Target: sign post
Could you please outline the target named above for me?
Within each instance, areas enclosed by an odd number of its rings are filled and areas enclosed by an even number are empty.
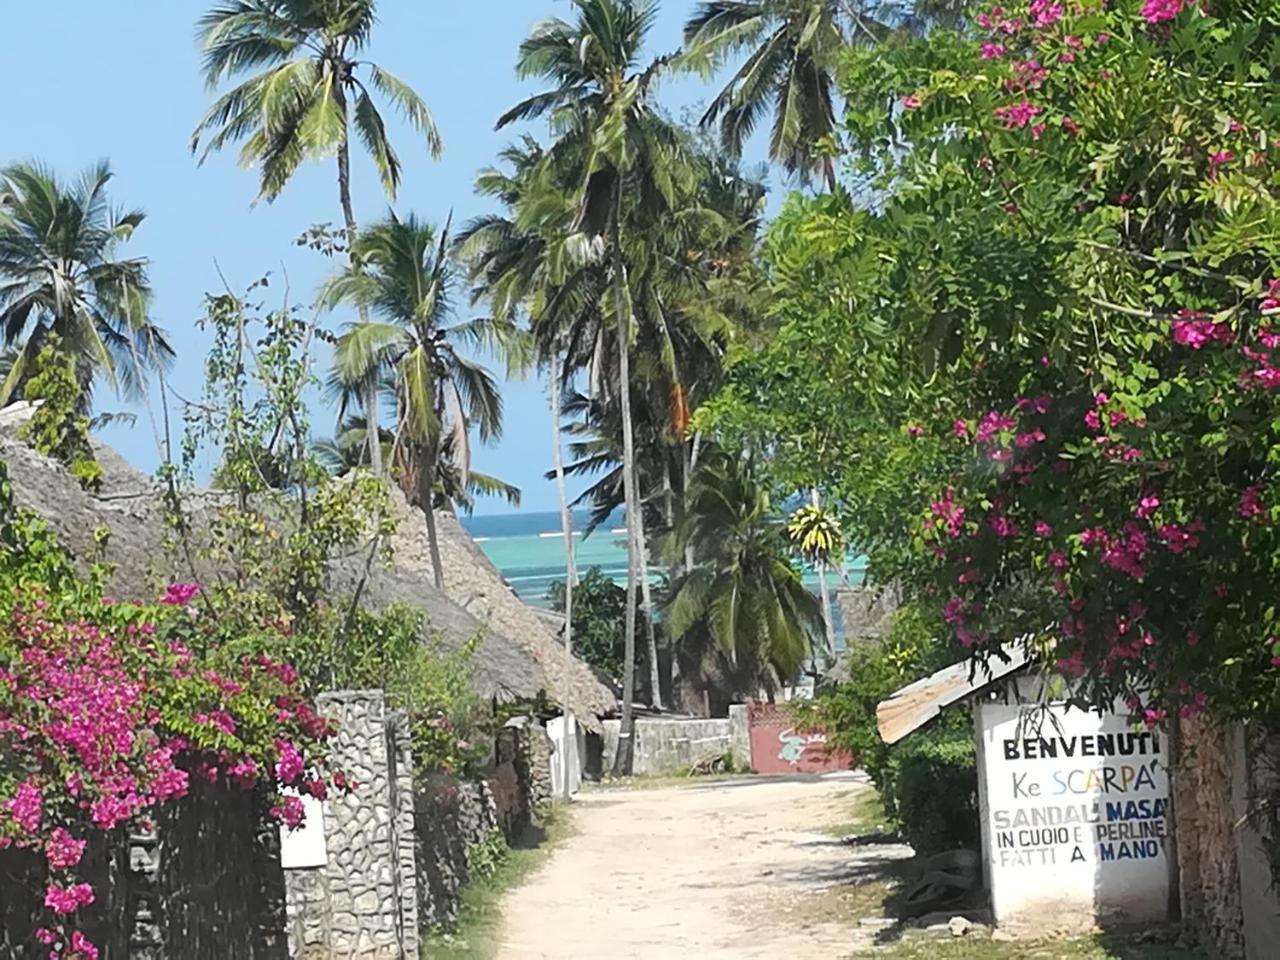
[[[1171,846],[1167,744],[1162,730],[1138,729],[1119,712],[1100,715],[1056,703],[1043,708],[986,701],[975,710],[983,847],[995,921],[1003,925],[1043,925],[1047,917],[1056,926],[1090,926],[1099,921],[1159,922],[1167,919]]]

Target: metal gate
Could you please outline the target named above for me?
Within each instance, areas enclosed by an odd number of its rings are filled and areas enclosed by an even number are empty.
[[[851,769],[856,759],[846,751],[827,751],[825,735],[818,733],[803,733],[796,730],[792,721],[776,704],[748,704],[748,721],[752,769],[759,774],[819,773]]]

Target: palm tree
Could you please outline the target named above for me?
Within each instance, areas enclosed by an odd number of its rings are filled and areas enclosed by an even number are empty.
[[[164,335],[148,318],[151,294],[145,259],[119,257],[120,248],[144,220],[143,212],[112,209],[105,191],[112,174],[106,162],[89,168],[75,184],[67,185],[38,164],[24,163],[0,170],[0,342],[13,350],[0,391],[0,406],[13,397],[29,376],[34,359],[53,338],[74,358],[84,409],[88,409],[93,383],[100,377],[131,394],[141,389],[147,368],[166,363],[173,353]]]
[[[465,490],[470,469],[470,427],[476,426],[483,441],[500,436],[503,402],[491,372],[458,352],[460,344],[503,348],[505,341],[502,325],[487,318],[453,323],[455,270],[448,256],[448,227],[440,231],[411,215],[403,220],[394,215],[361,232],[354,241],[352,265],[325,285],[319,300],[328,309],[344,303],[364,308],[380,319],[349,326],[336,345],[332,381],[351,393],[391,376],[396,415],[393,455],[408,495],[425,513],[437,588],[444,584],[433,508],[443,436],[450,432],[453,457]]]
[[[731,55],[744,50],[752,51],[707,108],[702,120],[707,127],[719,120],[722,144],[736,157],[763,114],[772,108],[773,122],[769,145],[770,158],[805,181],[820,173],[830,190],[835,188],[835,172],[831,159],[815,152],[815,143],[833,135],[837,124],[833,104],[834,72],[845,38],[841,25],[842,14],[853,9],[847,0],[706,0],[700,3],[684,26],[685,62],[708,75]]]
[[[577,17],[572,23],[556,18],[539,23],[520,47],[517,71],[522,78],[542,77],[553,87],[516,105],[499,119],[498,126],[547,115],[560,138],[551,151],[579,158],[580,181],[577,226],[586,239],[604,248],[609,269],[619,374],[617,390],[621,401],[623,444],[623,481],[628,531],[628,592],[622,725],[625,733],[614,769],[629,773],[632,757],[634,678],[635,596],[645,549],[634,470],[635,457],[631,401],[630,355],[633,332],[623,239],[624,202],[652,209],[669,209],[675,156],[680,148],[672,129],[650,111],[649,96],[653,81],[671,58],[661,58],[642,70],[638,66],[643,45],[657,15],[653,0],[574,0]]]
[[[670,545],[676,552],[693,543],[698,563],[676,582],[666,616],[673,638],[680,639],[701,629],[737,665],[754,665],[761,684],[771,696],[782,685],[795,677],[810,652],[812,636],[823,627],[818,600],[803,586],[799,575],[787,560],[788,546],[764,489],[752,477],[749,462],[722,454],[705,458],[694,479],[687,498],[685,514]]]
[[[834,625],[831,611],[827,571],[836,568],[844,556],[844,544],[843,535],[838,519],[822,510],[819,492],[816,488],[811,491],[811,504],[795,511],[787,522],[787,537],[797,551],[813,566],[818,577],[823,617],[826,659],[828,668],[834,663],[836,655]]]
[[[204,76],[211,91],[225,80],[261,69],[218,98],[200,121],[191,139],[192,152],[200,152],[200,160],[230,144],[242,141],[241,164],[260,166],[260,199],[275,200],[304,160],[337,157],[339,197],[349,245],[358,233],[351,197],[349,140],[352,126],[374,161],[387,196],[394,201],[401,177],[401,163],[389,139],[373,93],[389,101],[422,136],[432,156],[438,157],[444,148],[431,113],[424,101],[403,81],[380,66],[357,58],[369,41],[376,19],[375,0],[225,0],[200,19],[197,32],[204,56]],[[367,422],[377,424],[376,384],[365,384],[363,397]],[[382,473],[381,455],[373,434],[369,437],[369,456],[374,472]]]

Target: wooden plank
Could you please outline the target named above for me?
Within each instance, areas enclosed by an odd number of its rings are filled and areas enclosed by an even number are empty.
[[[896,743],[940,714],[944,708],[979,692],[986,687],[1025,666],[1028,657],[1023,643],[1017,642],[1003,646],[1001,655],[993,656],[985,662],[961,661],[902,688],[877,706],[877,724],[882,740],[889,744]]]

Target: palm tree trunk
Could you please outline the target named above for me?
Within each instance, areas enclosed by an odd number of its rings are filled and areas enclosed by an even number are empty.
[[[564,642],[566,653],[572,654],[573,596],[577,578],[571,510],[569,506],[563,461],[561,430],[561,400],[560,387],[561,363],[557,343],[552,346],[550,372],[550,401],[553,429],[553,461],[560,503],[562,530],[565,541],[566,561]],[[566,801],[571,799],[571,787],[570,738],[574,727],[572,711],[566,708],[563,713],[564,732],[561,762],[563,796]]]
[[[372,382],[362,389],[362,399],[366,424],[366,440],[368,448],[370,467],[375,474],[381,476],[383,472],[383,466],[377,403],[377,384],[375,375]],[[348,142],[344,137],[339,147],[337,161],[340,198],[347,234],[348,250],[350,262],[355,264],[354,243],[358,230],[350,193],[350,163]],[[361,304],[358,309],[361,324],[369,324],[368,308]],[[345,100],[338,85],[337,96],[345,115]]]
[[[424,512],[427,525],[429,546],[435,586],[439,590],[444,591],[443,568],[440,554],[434,507],[434,487],[436,467],[436,452],[438,448],[438,438],[432,438],[422,447],[419,471],[419,495],[420,505]]]
[[[577,576],[571,511],[569,506],[563,461],[561,429],[561,364],[557,343],[552,350],[550,370],[550,400],[553,429],[553,462],[560,504],[562,531],[565,539],[566,563],[564,645],[567,652],[572,653],[573,595],[577,582]]]
[[[694,434],[691,444],[684,449],[683,472],[683,495],[687,498],[693,474],[696,469],[701,447],[702,436],[700,432]],[[689,542],[685,547],[685,570],[693,570],[695,563],[695,549],[693,543]]]
[[[835,661],[835,638],[828,583],[826,578],[827,564],[820,560],[815,563],[815,567],[819,580],[819,591],[822,607],[822,613],[824,628],[824,636],[828,666],[833,665]],[[816,508],[820,508],[820,502],[818,490],[814,487],[811,491],[811,503]]]
[[[619,740],[613,771],[615,775],[629,775],[633,768],[635,720],[633,708],[635,681],[636,590],[638,578],[638,548],[640,542],[635,533],[639,518],[634,475],[634,436],[631,407],[629,341],[629,319],[624,297],[626,286],[621,238],[622,185],[620,174],[614,189],[614,208],[611,227],[611,252],[618,345],[623,442],[623,477],[625,516],[628,533],[628,571],[625,614],[623,698]]]
[[[661,692],[661,686],[651,589],[648,574],[649,560],[647,544],[642,520],[636,524],[638,542],[637,553],[641,561],[640,584],[643,608],[645,615],[647,639],[647,655],[649,667],[651,692],[650,699],[651,706],[659,710],[664,709]]]

